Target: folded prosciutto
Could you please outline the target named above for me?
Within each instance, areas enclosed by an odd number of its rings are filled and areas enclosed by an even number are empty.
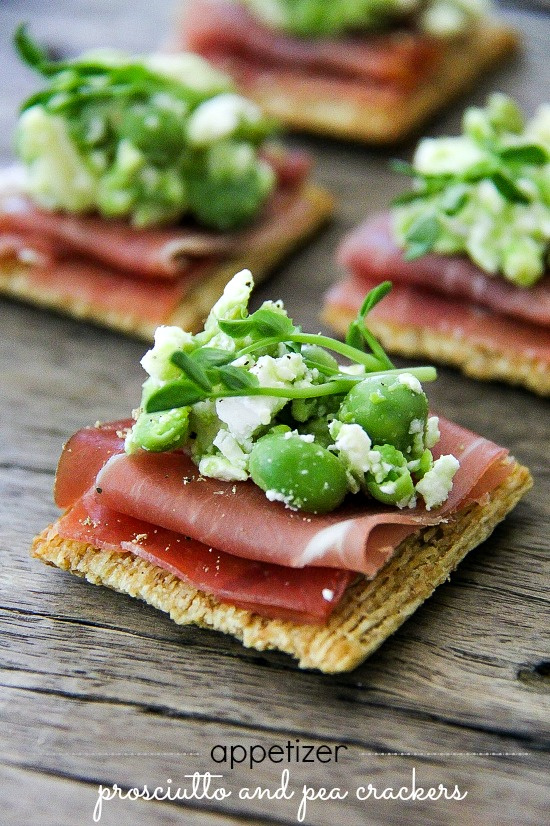
[[[26,296],[42,298],[46,303],[80,308],[80,315],[124,317],[138,332],[145,331],[148,339],[159,324],[169,321],[196,285],[207,281],[218,272],[225,262],[241,260],[279,245],[284,246],[309,230],[318,217],[306,184],[310,163],[303,153],[289,151],[270,155],[270,161],[277,174],[279,185],[257,221],[247,229],[222,233],[202,228],[192,222],[169,228],[136,229],[121,220],[107,220],[91,215],[74,215],[43,210],[20,192],[14,191],[12,174],[5,176],[6,186],[0,185],[0,288],[5,279],[7,290],[10,270],[16,269],[20,282],[24,281]]]
[[[131,421],[121,421],[83,429],[66,442],[56,476],[56,503],[67,511],[55,526],[61,536],[98,547],[130,552],[145,559],[221,599],[272,617],[283,617],[304,622],[323,622],[358,572],[372,579],[392,556],[402,539],[427,526],[447,521],[469,504],[482,502],[514,469],[505,449],[450,422],[440,418],[441,437],[436,453],[452,452],[461,462],[449,497],[442,507],[429,513],[422,507],[400,510],[368,501],[350,502],[329,515],[305,514],[267,500],[262,491],[249,481],[233,483],[202,477],[186,453],[179,451],[161,455],[143,451],[130,457],[124,453],[124,435]]]
[[[515,33],[483,17],[483,4],[474,9],[463,4],[444,4],[438,18],[426,8],[431,3],[411,3],[396,9],[397,4],[343,4],[329,14],[322,2],[303,3],[301,8],[277,1],[263,5],[239,0],[196,0],[186,3],[170,46],[172,50],[188,49],[202,55],[235,79],[239,88],[271,114],[296,129],[374,143],[387,143],[400,139],[487,68],[516,47]],[[339,10],[343,19],[336,20]]]
[[[499,378],[522,384],[544,395],[550,393],[550,276],[546,275],[534,287],[526,289],[485,273],[464,255],[444,255],[433,253],[409,261],[392,236],[389,213],[370,217],[345,238],[337,253],[338,264],[348,271],[348,276],[332,287],[325,298],[324,318],[337,327],[340,314],[343,319],[356,313],[366,291],[383,278],[391,279],[394,286],[387,299],[376,307],[369,318],[372,326],[388,349],[410,355],[417,353],[444,362],[456,363],[468,372],[483,378]],[[469,364],[470,354],[476,350],[476,361]]]

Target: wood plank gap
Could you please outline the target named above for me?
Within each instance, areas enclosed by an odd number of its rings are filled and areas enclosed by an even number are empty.
[[[220,722],[217,716],[190,712],[183,713],[165,705],[124,700],[119,700],[106,696],[91,695],[84,693],[34,687],[30,688],[15,686],[0,681],[0,686],[24,693],[58,697],[70,700],[84,701],[93,704],[137,709],[145,714],[182,721],[191,721],[210,724]],[[239,731],[280,736],[290,738],[295,737],[299,738],[304,737],[310,742],[341,744],[371,751],[375,749],[384,752],[378,745],[353,737],[346,736],[336,737],[330,734],[316,735],[309,730],[281,728],[263,725],[255,721],[254,725],[235,720],[224,719],[224,724]],[[427,719],[461,731],[486,734],[502,739],[512,739],[524,748],[537,752],[544,751],[550,747],[550,741],[537,742],[533,738],[515,731],[505,731],[448,720],[443,717],[396,706],[385,706],[374,702],[373,707],[379,707],[385,711],[392,710],[401,711],[412,717]],[[388,749],[387,754],[393,753]]]

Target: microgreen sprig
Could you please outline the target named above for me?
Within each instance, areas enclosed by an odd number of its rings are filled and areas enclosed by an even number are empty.
[[[368,293],[355,319],[351,322],[345,343],[324,335],[304,333],[284,314],[268,307],[263,307],[242,319],[218,320],[219,329],[225,334],[238,341],[245,339],[247,343],[232,352],[202,345],[189,352],[175,351],[169,360],[183,372],[181,377],[165,383],[146,398],[145,411],[150,413],[192,405],[199,401],[239,396],[268,396],[289,399],[309,399],[346,394],[357,383],[364,379],[364,374],[350,375],[322,364],[319,373],[322,381],[307,387],[261,387],[257,377],[244,366],[238,366],[233,363],[241,357],[265,352],[281,344],[300,351],[300,345],[310,345],[334,352],[365,368],[365,372],[371,376],[385,376],[398,375],[404,371],[396,369],[381,346],[365,323],[366,316],[391,288],[391,282],[385,282]],[[437,375],[434,367],[425,366],[406,370],[422,381],[433,381]],[[317,366],[313,355],[308,366]]]
[[[421,172],[408,162],[396,159],[389,164],[395,172],[414,178],[414,187],[393,199],[392,206],[396,207],[423,200],[428,200],[438,195],[437,210],[448,216],[456,215],[467,203],[469,186],[484,180],[491,181],[501,196],[510,203],[529,204],[532,199],[514,183],[522,165],[541,166],[550,160],[548,153],[542,145],[532,143],[501,147],[496,139],[485,141],[484,148],[488,154],[486,159],[461,173],[445,174],[429,174]],[[406,235],[407,248],[405,254],[406,260],[413,260],[424,255],[432,250],[440,237],[443,227],[435,209],[413,223]]]
[[[118,65],[110,65],[98,60],[82,59],[51,61],[47,54],[29,35],[24,23],[17,28],[14,37],[14,46],[19,56],[29,67],[50,80],[51,85],[29,97],[22,105],[21,112],[39,103],[54,114],[76,109],[94,102],[125,99],[148,98],[159,92],[165,92],[190,104],[197,104],[204,96],[195,90],[152,71],[138,61],[125,62]]]

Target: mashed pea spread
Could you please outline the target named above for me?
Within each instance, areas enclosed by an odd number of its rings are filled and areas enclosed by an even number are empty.
[[[235,93],[231,80],[195,54],[156,54],[134,58],[120,51],[98,50],[69,61],[51,62],[21,27],[16,34],[16,45],[22,58],[48,80],[47,88],[32,96],[23,104],[16,135],[16,149],[27,170],[27,191],[41,207],[76,212],[98,211],[102,216],[128,218],[137,227],[166,224],[189,214],[204,226],[222,230],[233,229],[254,218],[276,184],[272,168],[259,157],[259,146],[274,127],[255,104]]]
[[[550,262],[550,105],[542,105],[532,120],[526,122],[522,113],[512,99],[502,94],[492,94],[484,108],[473,107],[466,110],[463,120],[463,134],[457,137],[427,138],[419,142],[411,167],[398,163],[397,168],[413,176],[413,189],[394,201],[393,226],[396,240],[406,251],[405,256],[411,260],[430,251],[444,254],[465,253],[484,271],[492,275],[501,275],[520,287],[530,287],[544,275]]]
[[[414,21],[423,31],[436,36],[451,36],[461,33],[476,19],[486,12],[490,5],[490,0],[240,0],[258,17],[269,26],[286,31],[295,35],[308,37],[334,35],[347,31],[377,30],[389,25]]]
[[[143,386],[141,406],[126,439],[126,452],[169,450],[182,446],[189,450],[202,475],[229,481],[253,480],[271,501],[280,501],[291,508],[321,513],[335,509],[349,493],[362,493],[386,504],[412,508],[421,496],[428,510],[446,501],[459,462],[451,455],[434,460],[431,450],[439,439],[438,418],[428,414],[428,403],[420,381],[436,378],[433,367],[419,367],[404,371],[395,368],[364,322],[367,314],[392,286],[387,281],[368,294],[343,343],[325,336],[305,333],[289,318],[281,302],[265,301],[256,312],[249,314],[248,303],[254,280],[246,269],[234,276],[209,314],[203,332],[193,335],[177,327],[159,327],[154,346],[141,361],[149,376]],[[348,363],[340,365],[332,353],[345,357]]]

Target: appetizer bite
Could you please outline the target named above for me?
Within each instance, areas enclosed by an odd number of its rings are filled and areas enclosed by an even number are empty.
[[[514,51],[517,45],[517,34],[491,17],[490,0],[191,0],[186,3],[172,45],[200,53],[233,76],[240,90],[262,105],[265,111],[294,129],[370,143],[384,144],[403,139],[438,109],[469,87],[484,71]]]
[[[435,378],[434,367],[396,370],[366,325],[365,317],[390,289],[385,283],[370,292],[350,327],[346,343],[304,332],[289,318],[281,302],[268,301],[250,315],[247,308],[253,281],[249,270],[236,274],[212,309],[202,332],[194,335],[174,326],[161,326],[142,364],[148,375],[134,420],[100,424],[79,431],[65,445],[56,475],[55,500],[65,513],[34,540],[32,554],[45,562],[149,602],[180,624],[195,624],[232,634],[249,647],[284,651],[299,659],[300,666],[330,672],[350,670],[367,657],[443,582],[468,551],[482,542],[531,485],[531,475],[499,446],[431,413],[421,382]]]
[[[527,123],[513,100],[501,94],[491,95],[485,108],[469,108],[464,114],[462,136],[421,140],[411,166],[397,161],[397,169],[412,176],[414,187],[396,200],[390,213],[370,217],[344,240],[336,256],[349,275],[327,293],[323,318],[342,333],[361,302],[364,292],[383,278],[391,278],[395,286],[389,298],[370,316],[370,326],[388,350],[410,356],[415,355],[458,366],[467,374],[480,379],[495,379],[522,385],[541,395],[550,395],[550,107],[546,105]]]
[[[20,27],[15,41],[22,59],[46,79],[47,86],[23,103],[15,141],[22,164],[0,172],[0,292],[151,340],[158,324],[175,323],[197,330],[226,283],[240,266],[252,266],[262,276],[326,220],[332,211],[332,197],[309,182],[310,158],[271,141],[276,129],[255,104],[236,94],[232,80],[195,54],[153,55],[134,58],[118,51],[98,50],[73,60],[52,62]]]

